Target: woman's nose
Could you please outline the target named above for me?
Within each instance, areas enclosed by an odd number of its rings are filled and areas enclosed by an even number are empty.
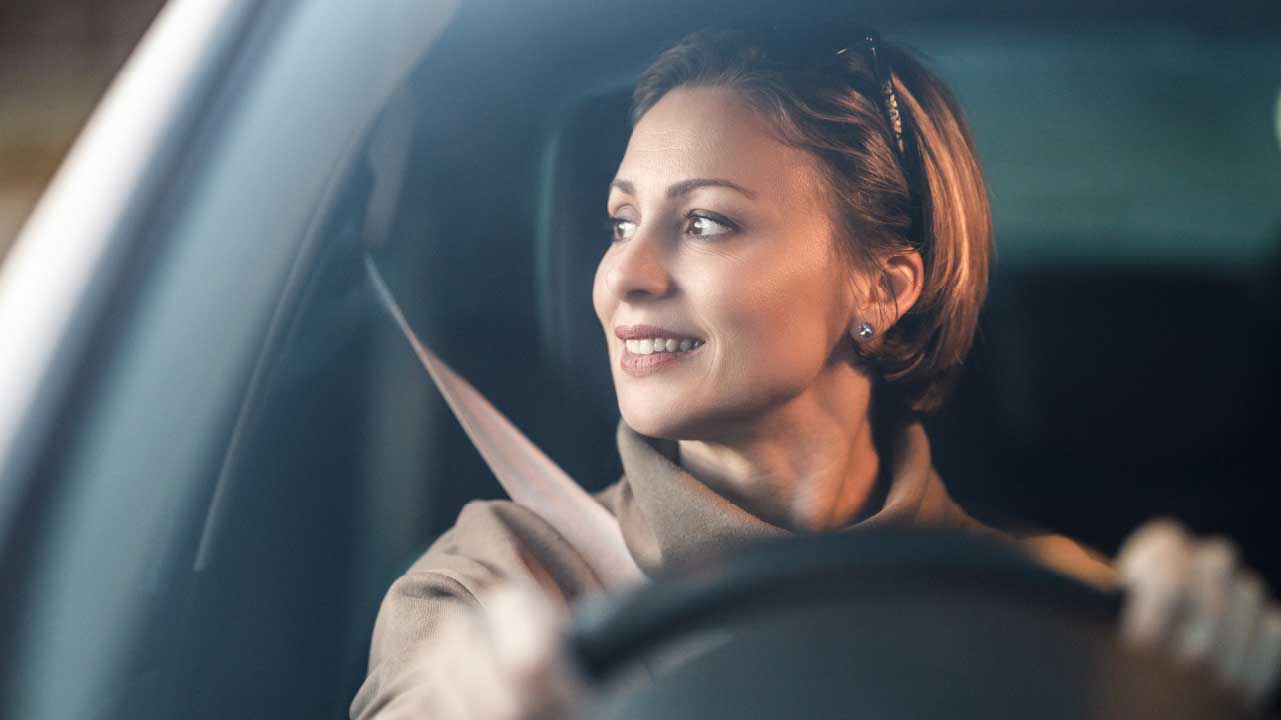
[[[609,288],[619,299],[632,300],[647,296],[662,296],[670,290],[671,279],[662,237],[655,233],[639,232],[630,239],[622,243],[614,254],[611,265],[606,276],[606,282]]]

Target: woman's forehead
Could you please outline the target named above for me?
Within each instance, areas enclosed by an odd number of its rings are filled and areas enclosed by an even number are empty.
[[[745,103],[735,91],[725,88],[698,87],[676,89],[668,93],[645,114],[635,126],[616,178],[635,185],[638,192],[659,191],[671,184],[695,177],[722,178],[755,191],[767,193],[810,184],[815,163],[809,154],[781,143],[760,116]]]

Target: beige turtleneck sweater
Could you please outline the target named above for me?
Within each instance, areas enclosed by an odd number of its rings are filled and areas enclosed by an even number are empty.
[[[406,687],[402,675],[413,657],[431,643],[437,630],[454,615],[475,611],[483,591],[510,578],[529,579],[558,592],[565,605],[605,589],[580,554],[551,526],[531,510],[509,501],[475,501],[464,506],[455,525],[441,536],[389,589],[379,611],[373,633],[367,678],[351,704],[350,716],[359,720],[371,717]],[[703,485],[677,464],[677,443],[640,435],[620,420],[617,431],[617,443],[624,470],[622,478],[594,496],[618,521],[628,549],[642,571],[651,577],[667,566],[736,542],[792,534],[755,516]],[[1052,567],[1103,587],[1115,583],[1115,574],[1105,558],[1060,535],[1015,536],[978,523],[951,499],[931,463],[928,440],[919,422],[905,426],[896,441],[884,503],[875,513],[843,530],[890,525],[942,525],[1013,541]]]

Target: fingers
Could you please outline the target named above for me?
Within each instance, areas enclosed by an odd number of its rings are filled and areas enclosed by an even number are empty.
[[[567,607],[554,603],[541,589],[531,584],[502,586],[480,596],[480,612],[454,615],[441,625],[430,642],[397,680],[397,696],[379,713],[380,720],[423,720],[530,720],[541,716],[562,718],[568,716],[570,705],[581,697],[566,666],[557,662],[561,636],[568,617]]]
[[[1220,670],[1225,679],[1243,677],[1253,640],[1262,618],[1266,590],[1260,577],[1252,572],[1240,572],[1232,583],[1227,595],[1226,622],[1215,651],[1214,663]]]
[[[1117,568],[1129,592],[1121,617],[1123,639],[1133,645],[1150,645],[1161,641],[1174,625],[1180,607],[1182,590],[1187,581],[1189,558],[1187,536],[1178,524],[1168,520],[1159,520],[1148,523],[1132,534],[1123,546],[1118,557]]]
[[[1261,614],[1251,646],[1240,677],[1240,685],[1246,694],[1247,700],[1256,705],[1262,704],[1270,695],[1276,686],[1281,669],[1281,610],[1273,605]]]
[[[1178,653],[1186,659],[1212,661],[1222,633],[1227,624],[1229,589],[1233,584],[1236,570],[1236,550],[1230,543],[1221,537],[1190,544],[1190,556],[1184,594],[1188,606],[1175,640]]]
[[[510,678],[507,671],[494,652],[482,651],[452,660],[451,693],[460,700],[459,704],[469,716],[478,720],[516,720],[521,717],[522,691]],[[490,642],[482,622],[477,622],[472,638],[473,648]]]
[[[1145,524],[1126,541],[1118,557],[1117,568],[1128,591],[1121,618],[1123,639],[1130,645],[1167,648],[1182,660],[1205,664],[1225,686],[1233,688],[1254,705],[1267,698],[1281,675],[1281,611],[1273,602],[1260,576],[1240,567],[1236,547],[1223,538],[1191,539],[1178,523],[1166,519]]]
[[[561,638],[568,616],[564,606],[555,604],[539,587],[532,585],[510,585],[495,593],[485,601],[486,615],[494,644],[495,657],[507,679],[524,700],[523,708],[527,717],[540,716],[563,717],[571,706],[580,700],[584,692],[582,681],[561,653]]]
[[[560,631],[566,619],[558,613],[547,597],[534,586],[511,584],[496,590],[482,600],[489,636],[497,659],[506,673],[524,685],[537,681],[547,665],[547,661],[556,648]]]

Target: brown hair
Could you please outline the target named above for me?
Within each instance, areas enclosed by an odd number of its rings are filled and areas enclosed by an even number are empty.
[[[903,47],[880,42],[881,70],[892,79],[908,151],[898,152],[870,55],[852,44],[847,52],[796,50],[810,44],[790,36],[790,42],[762,31],[704,30],[690,34],[662,54],[639,78],[633,94],[633,125],[669,91],[681,86],[723,86],[735,89],[767,119],[784,142],[817,156],[832,197],[840,256],[872,271],[884,259],[913,248],[920,253],[926,273],[918,302],[875,342],[858,344],[863,361],[907,410],[924,413],[939,409],[972,344],[988,280],[988,266],[992,252],[990,211],[974,144],[958,104],[944,83]],[[887,279],[882,274],[879,285],[888,292]]]

